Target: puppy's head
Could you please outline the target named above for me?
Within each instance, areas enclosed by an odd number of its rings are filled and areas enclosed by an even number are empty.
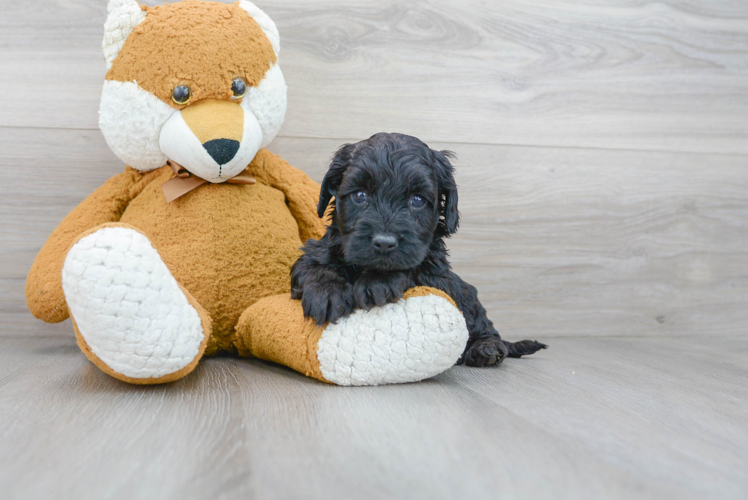
[[[318,208],[319,217],[323,216],[331,199],[335,197],[332,225],[339,231],[345,260],[349,263],[366,269],[388,271],[413,269],[424,260],[434,239],[448,236],[456,232],[459,221],[457,190],[450,161],[453,153],[434,151],[415,137],[399,134],[379,133],[360,143],[343,145],[337,152],[323,181]]]

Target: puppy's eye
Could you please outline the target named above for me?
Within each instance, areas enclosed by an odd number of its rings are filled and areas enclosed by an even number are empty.
[[[422,196],[418,195],[412,195],[410,199],[410,205],[414,208],[419,209],[417,208],[421,208],[424,206],[426,202],[425,200]]]
[[[185,85],[179,85],[173,89],[172,94],[172,100],[177,104],[182,105],[186,104],[190,101],[191,95],[191,91],[189,87]]]
[[[358,204],[362,204],[366,203],[367,199],[367,195],[365,191],[361,190],[358,191],[351,194],[351,198],[354,202]]]
[[[247,91],[247,86],[245,80],[242,78],[238,77],[233,79],[232,86],[231,88],[233,93],[232,99],[239,99],[243,98]]]

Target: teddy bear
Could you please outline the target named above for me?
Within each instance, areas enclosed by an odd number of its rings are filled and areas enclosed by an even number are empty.
[[[79,347],[93,364],[112,377],[132,384],[154,384],[175,381],[191,373],[203,357],[223,352],[277,362],[318,380],[339,385],[371,385],[419,381],[445,371],[459,359],[468,337],[465,320],[450,297],[438,290],[422,287],[408,290],[401,301],[354,314],[336,323],[318,325],[304,317],[300,301],[291,299],[289,272],[305,240],[323,236],[326,222],[316,214],[320,185],[265,148],[279,131],[286,112],[286,85],[278,63],[279,33],[273,21],[258,7],[246,0],[230,4],[193,0],[152,7],[141,6],[136,0],[109,0],[103,47],[107,70],[100,103],[100,129],[109,147],[126,165],[124,171],[108,180],[67,215],[42,247],[29,272],[26,289],[28,307],[35,317],[51,323],[71,318]]]

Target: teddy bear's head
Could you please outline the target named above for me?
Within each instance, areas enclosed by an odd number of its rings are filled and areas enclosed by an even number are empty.
[[[168,160],[173,160],[195,175],[214,183],[223,182],[243,171],[258,151],[272,140],[282,125],[286,109],[286,85],[277,61],[279,49],[279,34],[273,21],[251,2],[242,0],[230,5],[198,0],[184,0],[173,4],[153,7],[141,7],[136,0],[109,0],[103,47],[108,69],[101,99],[99,125],[108,145],[121,160],[137,170],[146,171],[164,166]]]

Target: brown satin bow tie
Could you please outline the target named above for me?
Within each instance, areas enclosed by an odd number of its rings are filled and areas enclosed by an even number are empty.
[[[192,174],[179,164],[172,160],[168,160],[167,163],[172,169],[176,176],[163,184],[162,187],[167,203],[172,201],[208,182],[209,181]],[[226,183],[231,184],[255,184],[256,180],[254,176],[242,172],[238,175],[227,180]]]

